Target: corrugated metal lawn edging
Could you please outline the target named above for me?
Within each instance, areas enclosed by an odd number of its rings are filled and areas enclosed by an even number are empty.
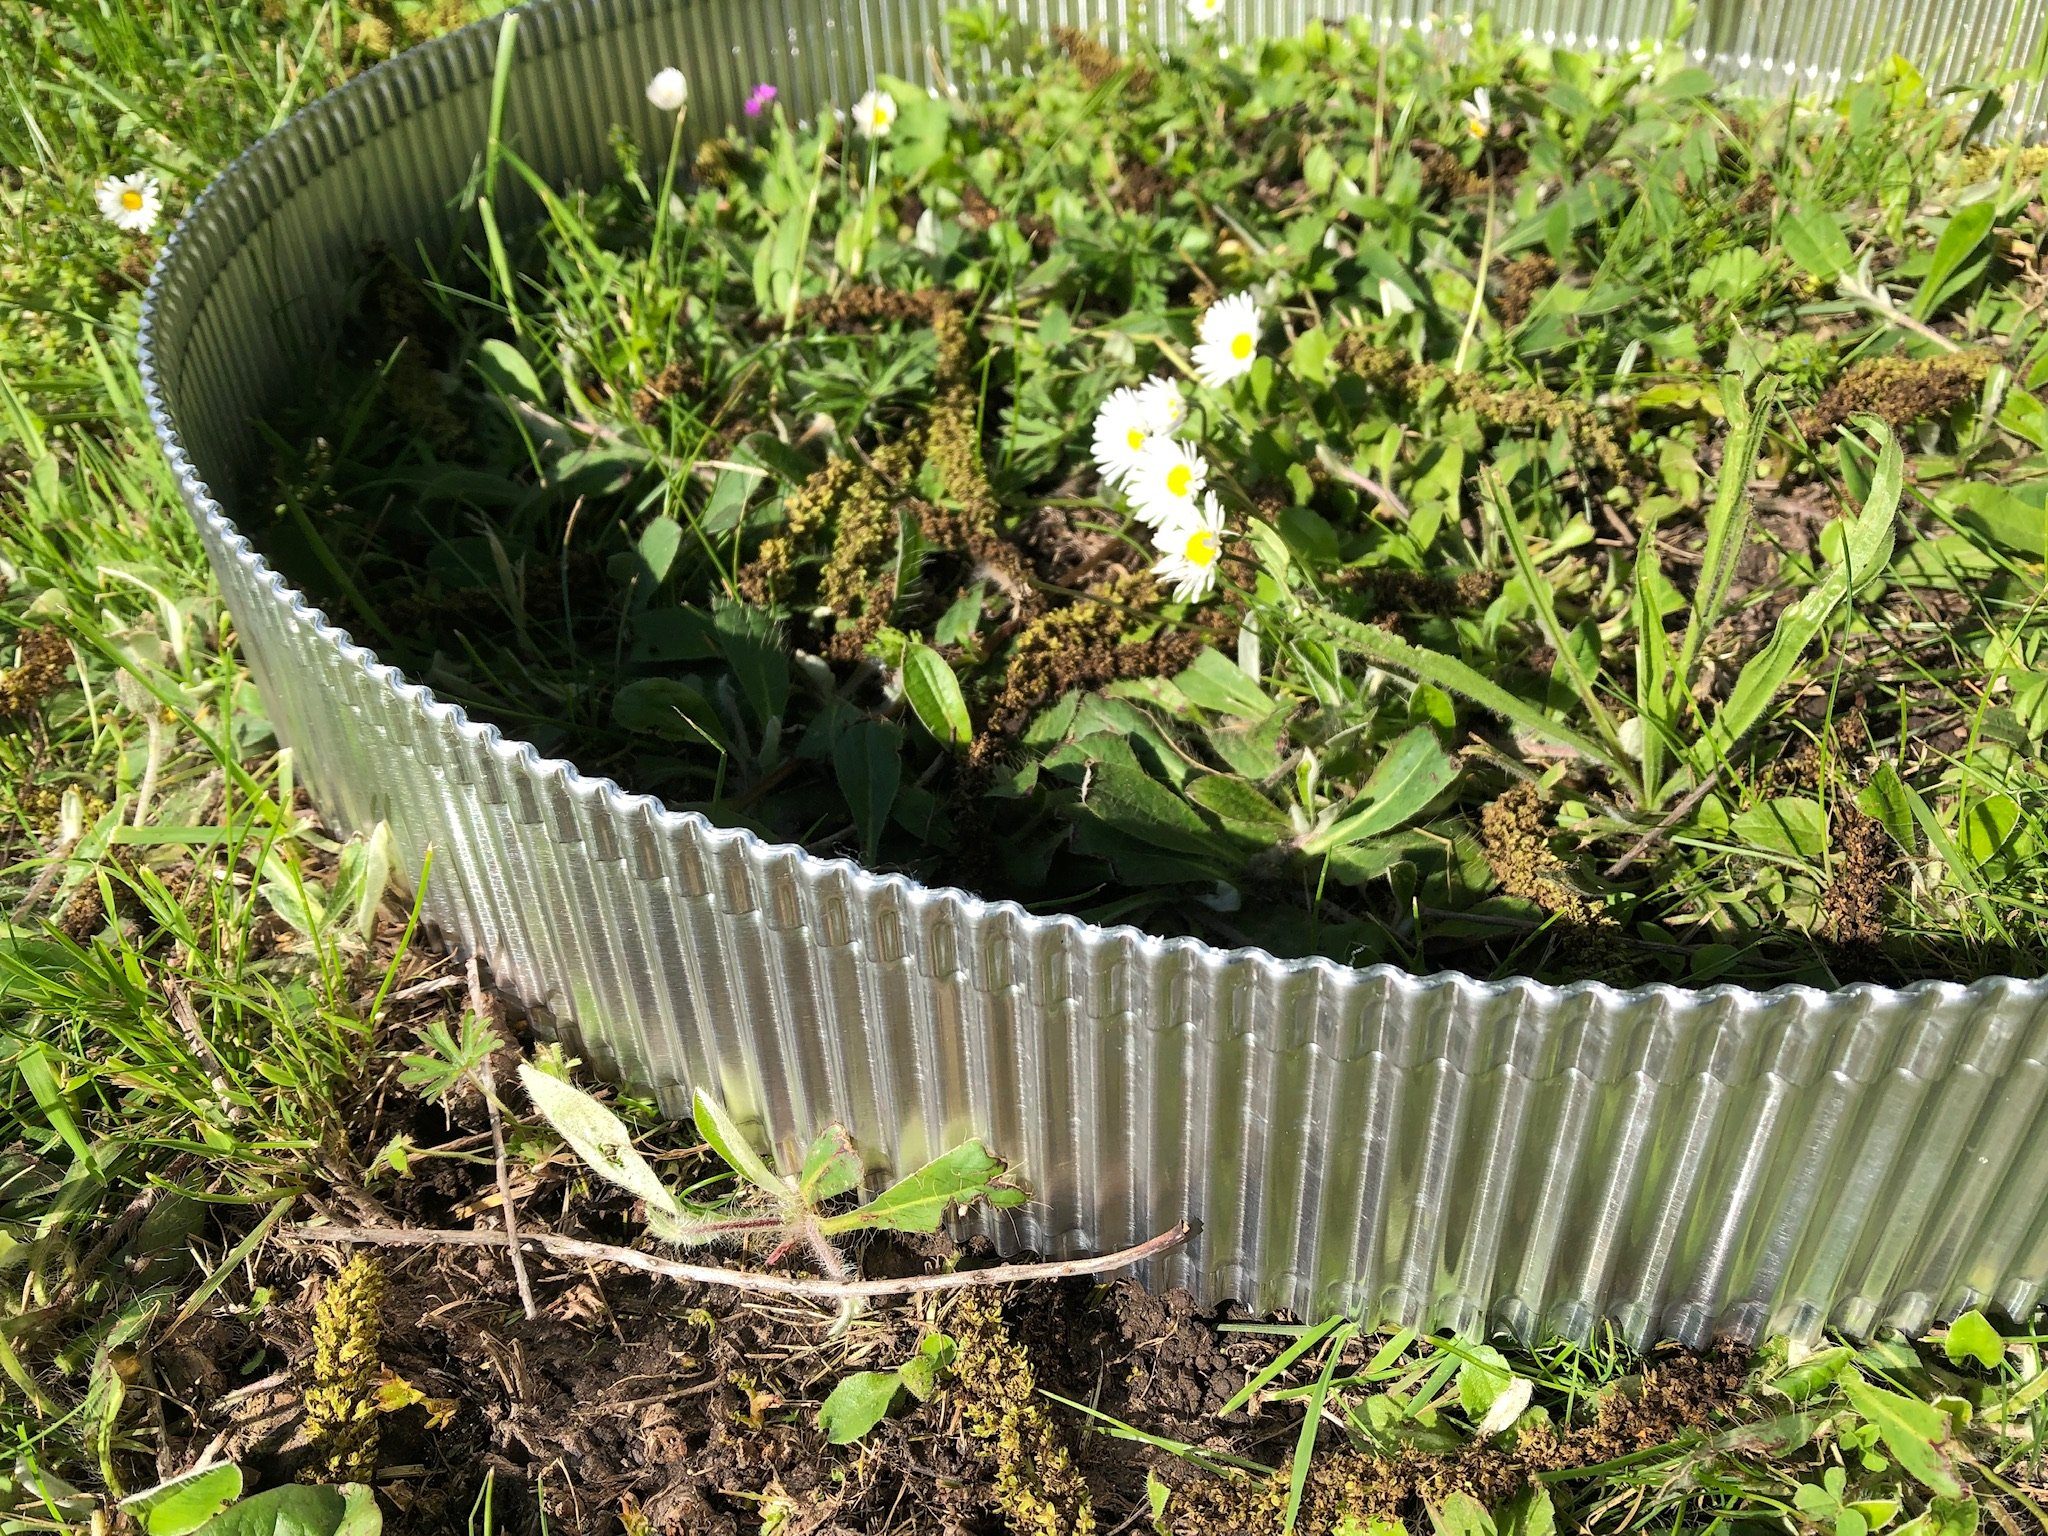
[[[1563,986],[1294,962],[1029,913],[720,829],[506,739],[378,661],[282,581],[225,510],[260,462],[253,419],[345,304],[347,278],[372,240],[401,252],[449,234],[452,202],[481,159],[498,28],[492,22],[414,50],[312,104],[227,169],[175,233],[145,303],[142,369],[156,428],[219,578],[260,691],[318,806],[340,830],[389,823],[411,868],[433,850],[426,913],[603,1073],[650,1088],[676,1114],[703,1085],[787,1155],[826,1120],[845,1121],[877,1171],[908,1166],[971,1134],[1017,1162],[1035,1197],[995,1232],[1002,1244],[1058,1255],[1123,1246],[1192,1216],[1200,1235],[1146,1278],[1308,1316],[1343,1310],[1373,1322],[1584,1335],[1606,1319],[1632,1340],[1921,1327],[1967,1305],[2027,1313],[2048,1280],[2048,986],[2013,980],[1845,990]],[[655,143],[667,130],[641,93],[655,69],[677,63],[692,77],[694,121],[729,120],[755,80],[773,79],[799,114],[853,101],[877,70],[922,75],[941,0],[541,0],[522,11],[506,136],[550,180],[602,180],[615,122]],[[2012,35],[2038,37],[2048,0],[1825,0],[1812,6],[1710,6],[1696,29],[1697,53],[1736,81],[1779,90],[1840,80],[1880,38],[1952,77],[1989,66]],[[1638,0],[1525,0],[1498,8],[1497,23],[1566,45],[1623,45],[1665,10]],[[1125,27],[1120,5],[1029,0],[1010,8],[1034,24]],[[1237,24],[1273,34],[1355,6],[1240,0]],[[1178,7],[1147,12],[1170,39]]]

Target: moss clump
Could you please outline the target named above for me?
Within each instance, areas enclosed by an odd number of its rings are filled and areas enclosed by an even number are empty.
[[[384,1287],[382,1267],[367,1254],[354,1255],[322,1293],[314,1309],[312,1382],[304,1396],[306,1437],[320,1450],[319,1475],[336,1482],[368,1482],[375,1470],[378,1438],[376,1392],[380,1372],[379,1309]]]
[[[1054,28],[1053,41],[1090,87],[1099,89],[1129,71],[1126,89],[1140,94],[1150,89],[1152,82],[1150,72],[1142,66],[1134,66],[1092,35],[1071,26]]]
[[[1564,866],[1549,846],[1549,828],[1535,786],[1520,781],[1481,810],[1481,840],[1488,862],[1506,894],[1534,903],[1564,923],[1577,927],[1605,926],[1612,922],[1601,909],[1563,881]]]
[[[1506,262],[1496,274],[1497,289],[1494,308],[1502,327],[1512,329],[1522,323],[1539,297],[1556,282],[1558,271],[1555,261],[1546,254],[1537,252]]]
[[[1172,675],[1194,662],[1203,642],[1199,632],[1171,629],[1141,642],[1121,639],[1132,609],[1142,612],[1158,598],[1150,572],[1139,571],[1116,576],[1091,586],[1082,600],[1033,620],[1018,634],[986,727],[969,752],[972,763],[987,764],[1024,730],[1040,710],[1072,690],[1098,688],[1119,679]]]
[[[1943,416],[1974,395],[1997,359],[1988,352],[1972,351],[1931,358],[1913,358],[1890,355],[1862,359],[1844,372],[1813,407],[1799,415],[1799,426],[1810,437],[1826,433],[1857,415],[1877,415],[1896,431],[1930,417]]]
[[[1000,1301],[992,1292],[967,1290],[955,1304],[952,1330],[957,1346],[954,1389],[962,1416],[983,1457],[993,1463],[996,1502],[1014,1536],[1091,1536],[1096,1527],[1091,1495],[1068,1446],[1036,1390],[1035,1372],[1029,1354],[1007,1329]]]
[[[1845,800],[1837,800],[1829,812],[1833,856],[1822,904],[1827,939],[1857,968],[1865,968],[1874,960],[1885,933],[1884,910],[1894,864],[1891,841],[1882,824]]]
[[[688,360],[678,359],[669,362],[651,379],[634,392],[632,403],[633,414],[641,423],[650,423],[657,419],[662,407],[672,398],[701,390],[703,382],[696,369]]]
[[[70,676],[72,657],[69,644],[55,627],[43,627],[23,633],[19,643],[20,658],[17,665],[0,673],[0,720],[25,716],[62,687]]]

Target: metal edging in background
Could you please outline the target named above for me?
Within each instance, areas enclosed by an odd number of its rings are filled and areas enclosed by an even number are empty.
[[[1925,1325],[1967,1305],[2027,1313],[2048,1284],[2048,984],[2014,980],[1843,990],[1561,986],[1294,961],[1051,917],[766,843],[579,773],[438,700],[340,631],[260,557],[225,509],[260,464],[252,420],[345,307],[348,276],[372,240],[401,252],[452,227],[450,207],[482,157],[496,22],[408,51],[304,109],[223,172],[172,236],[143,308],[142,373],[154,425],[220,582],[275,728],[325,817],[343,831],[389,822],[408,868],[434,850],[425,912],[603,1073],[651,1089],[674,1114],[704,1085],[786,1156],[826,1120],[846,1122],[877,1175],[976,1134],[1018,1165],[1034,1199],[993,1228],[1001,1244],[1059,1255],[1121,1246],[1193,1217],[1198,1239],[1148,1267],[1148,1280],[1306,1316],[1343,1310],[1373,1323],[1584,1335],[1606,1319],[1630,1340]],[[690,74],[693,122],[729,122],[754,81],[773,80],[799,115],[851,102],[879,69],[921,77],[945,0],[542,0],[523,9],[505,133],[549,181],[597,181],[610,173],[612,125],[659,144],[666,129],[641,90],[667,64]],[[1821,0],[1814,5],[1709,5],[1692,38],[1697,55],[1751,88],[1813,87],[1846,78],[1883,37],[1945,79],[1987,68],[2012,36],[2038,41],[2048,0]],[[1506,0],[1496,24],[1565,46],[1621,45],[1662,26],[1663,0]],[[1032,24],[1128,29],[1116,0],[1017,0],[1008,9]],[[1234,25],[1269,35],[1360,4],[1236,0]],[[1171,42],[1180,8],[1155,2],[1146,25]],[[1399,3],[1377,8],[1389,25],[1424,19]],[[2010,110],[2033,122],[2041,90]]]

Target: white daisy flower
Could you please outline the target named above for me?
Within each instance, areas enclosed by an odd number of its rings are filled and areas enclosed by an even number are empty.
[[[852,108],[852,118],[857,130],[863,138],[874,140],[888,135],[898,114],[898,108],[892,96],[883,90],[871,89]]]
[[[1136,516],[1150,527],[1165,527],[1194,516],[1209,471],[1205,460],[1188,446],[1172,438],[1152,437],[1146,442],[1133,471],[1122,485]]]
[[[659,111],[670,113],[679,112],[687,102],[689,91],[687,78],[679,68],[666,67],[653,76],[646,88],[646,98]]]
[[[1174,521],[1157,530],[1153,539],[1162,556],[1152,566],[1152,572],[1169,585],[1173,601],[1196,602],[1212,591],[1216,583],[1224,528],[1224,510],[1213,493],[1203,495],[1189,516]]]
[[[1191,21],[1198,25],[1206,24],[1215,20],[1221,15],[1225,0],[1184,0],[1184,7]]]
[[[1154,436],[1168,436],[1178,430],[1187,418],[1187,403],[1177,380],[1166,375],[1154,375],[1135,390],[1144,412],[1148,430]]]
[[[1486,87],[1478,87],[1470,99],[1458,103],[1466,121],[1467,128],[1474,138],[1485,139],[1493,133],[1493,118],[1490,95]]]
[[[1199,341],[1192,351],[1192,363],[1203,384],[1218,389],[1249,372],[1255,363],[1262,318],[1258,302],[1250,291],[1242,291],[1211,304],[1198,324]]]
[[[121,230],[145,234],[155,226],[162,208],[158,181],[146,171],[138,171],[123,177],[110,176],[101,180],[96,189],[95,198],[99,212]]]
[[[1106,481],[1120,485],[1130,478],[1140,466],[1145,449],[1155,434],[1142,392],[1134,388],[1119,388],[1106,399],[1095,418],[1092,447],[1095,463]]]

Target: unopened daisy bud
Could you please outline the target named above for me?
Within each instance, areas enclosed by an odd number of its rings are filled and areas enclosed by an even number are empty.
[[[679,68],[667,67],[658,72],[650,81],[646,89],[646,98],[658,110],[670,113],[679,112],[687,102],[689,91],[687,78]]]

